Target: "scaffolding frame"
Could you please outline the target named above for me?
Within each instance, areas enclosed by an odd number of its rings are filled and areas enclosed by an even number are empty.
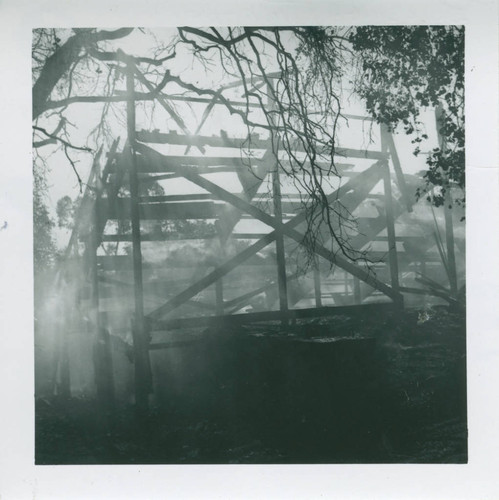
[[[351,240],[352,247],[360,249],[376,239],[381,231],[387,231],[388,258],[378,262],[389,270],[389,282],[384,281],[368,269],[333,252],[318,242],[309,250],[328,263],[345,271],[345,288],[350,280],[355,304],[324,306],[319,269],[313,269],[315,307],[294,310],[288,300],[287,284],[297,276],[287,275],[284,237],[302,245],[309,244],[298,227],[306,221],[307,213],[303,211],[284,221],[283,214],[287,206],[281,195],[281,181],[269,141],[255,136],[238,139],[221,132],[220,136],[204,136],[199,133],[202,124],[216,103],[214,99],[183,96],[181,100],[207,104],[202,123],[195,135],[190,135],[165,98],[159,96],[158,101],[175,119],[184,134],[136,131],[136,80],[147,86],[151,85],[139,71],[132,58],[125,58],[127,121],[127,138],[122,152],[118,152],[118,140],[114,141],[101,173],[99,167],[100,151],[92,165],[88,185],[94,186],[83,197],[82,207],[87,205],[92,214],[91,231],[86,236],[85,260],[90,270],[94,324],[99,337],[109,321],[111,314],[100,310],[99,282],[114,281],[99,274],[99,268],[106,259],[98,258],[97,251],[101,243],[107,241],[132,241],[132,255],[134,310],[130,317],[135,364],[135,397],[138,411],[146,411],[152,386],[150,351],[172,347],[172,342],[151,342],[152,332],[177,328],[239,325],[262,321],[279,321],[285,324],[298,319],[403,307],[403,293],[428,293],[422,290],[402,287],[399,282],[399,260],[395,222],[400,215],[413,209],[409,192],[415,179],[404,175],[392,135],[385,127],[381,127],[381,151],[361,150],[346,148],[335,151],[345,160],[362,158],[373,162],[369,167],[356,175],[340,163],[337,167],[348,180],[328,195],[328,201],[339,199],[351,213],[365,201],[378,183],[382,182],[384,213],[369,221],[359,219],[359,232]],[[140,221],[149,218],[217,218],[218,234],[210,237],[219,238],[221,246],[230,238],[248,237],[255,241],[248,247],[232,257],[222,256],[210,272],[152,310],[145,313],[142,241],[154,241],[154,235],[142,235]],[[240,159],[232,157],[186,156],[163,155],[146,143],[186,145],[186,152],[195,147],[204,155],[205,146],[238,148],[248,142],[267,151],[258,163],[259,175],[240,180],[244,191],[236,195],[207,179],[206,173],[239,172],[247,167]],[[224,299],[223,277],[252,258],[271,243],[276,245],[277,280],[228,300]],[[139,184],[153,175],[154,180],[182,178],[205,190],[203,195],[167,195],[152,199],[139,195]],[[278,285],[279,310],[239,313],[241,305],[270,287]],[[272,176],[272,216],[253,203],[266,174]],[[233,234],[233,229],[244,214],[271,227],[270,233]],[[131,221],[131,235],[104,235],[107,219],[126,218]],[[166,317],[186,303],[213,314],[184,318]],[[379,291],[391,300],[385,304],[362,304],[365,288]],[[216,306],[193,300],[195,296],[211,286],[215,287]],[[130,192],[129,199],[118,196],[119,189],[127,181]],[[392,192],[392,181],[396,182],[401,195],[400,199],[395,199]],[[69,254],[79,228],[75,227],[66,255]],[[370,118],[349,115],[348,118],[368,120]],[[131,285],[114,280],[117,287]],[[446,216],[446,224],[452,224],[452,218]],[[418,258],[424,263],[425,258],[422,251]],[[96,380],[98,385],[110,382]]]

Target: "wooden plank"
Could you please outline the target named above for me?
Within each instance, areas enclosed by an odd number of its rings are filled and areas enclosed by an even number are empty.
[[[362,301],[361,290],[360,282],[358,278],[355,277],[353,278],[354,282],[354,298],[355,304],[361,304]]]
[[[103,271],[127,271],[131,272],[133,269],[133,262],[131,258],[125,255],[109,256],[98,256],[98,262],[99,268]],[[265,266],[269,268],[275,267],[275,261],[268,259],[260,259],[252,255],[245,260],[241,265],[248,266]],[[192,269],[192,262],[184,261],[180,259],[170,259],[166,261],[168,265],[174,266],[176,268],[187,268]],[[143,269],[150,269],[155,268],[153,264],[147,261],[143,263]],[[208,267],[211,261],[202,262],[198,263],[202,266]]]
[[[143,196],[139,197],[139,203],[155,203],[174,202],[197,201],[214,201],[216,198],[209,193],[196,193],[192,194],[178,194],[174,195],[152,196]]]
[[[360,115],[350,114],[343,114],[342,112],[341,117],[348,119],[358,120],[365,121],[373,121],[371,122],[377,121],[372,117]]]
[[[108,177],[112,171],[112,166],[114,162],[116,155],[117,150],[119,143],[120,138],[118,136],[118,138],[114,140],[109,151],[107,155],[107,159],[106,164],[103,170],[102,175],[103,182],[106,182]]]
[[[130,300],[130,294],[133,294],[133,284],[131,284],[117,280],[110,279],[104,276],[99,276],[99,281],[113,286],[101,287],[99,294],[101,299],[111,298],[112,299],[119,300],[122,305],[129,303],[124,301]],[[199,309],[206,310],[212,312],[216,311],[216,305],[214,304],[197,300],[188,300],[184,305]],[[157,303],[164,300],[164,295],[161,295],[152,291],[144,292],[144,300]],[[109,311],[108,318],[111,318],[113,312]],[[124,313],[120,312],[117,312],[118,315]],[[176,281],[174,285],[178,285]],[[115,321],[115,319],[111,319],[111,321]]]
[[[223,208],[222,204],[206,201],[190,201],[188,202],[154,203],[148,204],[142,203],[138,204],[138,213],[141,220],[161,220],[206,219],[214,219],[219,217],[222,212]],[[101,212],[106,219],[115,220],[131,219],[132,211],[129,198],[119,198],[113,203],[107,203],[107,200],[102,200],[102,205]]]
[[[255,218],[273,227],[278,231],[300,243],[309,246],[303,235],[292,228],[292,226],[288,226],[294,219],[286,224],[279,223],[274,217],[268,215],[252,205],[217,186],[207,180],[195,175],[185,174],[186,178],[192,181],[228,202],[233,204],[240,209],[245,211],[255,216]],[[316,242],[314,246],[310,249],[332,263],[335,264],[384,293],[395,300],[399,300],[401,296],[399,293],[378,280],[362,268],[348,261],[344,258],[328,250],[323,246]],[[298,215],[295,219],[299,218]]]
[[[348,205],[354,205],[361,202],[365,193],[370,191],[372,188],[381,178],[378,161],[370,167],[327,196],[327,200],[329,203],[347,195]],[[168,168],[175,172],[179,172],[182,176],[201,187],[212,194],[217,198],[233,205],[240,211],[249,213],[257,219],[261,217],[262,211],[248,203],[241,195],[235,195],[223,189],[207,179],[197,175],[196,171],[189,167],[179,168],[169,165]],[[166,158],[155,150],[142,144],[137,144],[137,147],[142,154],[147,155],[156,163],[165,163]],[[292,227],[306,221],[307,213],[303,212],[293,218]],[[352,196],[349,192],[353,190],[359,191],[360,195],[356,196]],[[266,220],[273,221],[272,217],[265,214]],[[356,206],[347,206],[348,211],[352,211]]]
[[[209,174],[229,172],[234,174],[239,169],[250,169],[248,163],[240,158],[226,157],[197,157],[169,156],[166,164],[148,161],[145,157],[138,157],[138,173],[163,173],[168,172],[177,167],[197,167],[197,174]],[[256,169],[262,163],[260,160],[254,159],[252,162]]]
[[[264,311],[251,313],[217,316],[210,316],[191,318],[178,318],[156,321],[152,326],[151,332],[196,327],[219,327],[231,325],[240,325],[257,322],[278,321],[285,317],[289,320],[293,320],[340,315],[344,315],[351,316],[355,318],[364,315],[368,317],[374,314],[383,314],[389,311],[392,311],[394,307],[392,303],[380,303],[376,304],[369,304],[297,309],[289,309],[285,312],[277,311]]]
[[[365,253],[366,259],[373,263],[389,263],[389,251],[374,251],[370,250]],[[399,251],[398,256],[398,262],[407,265],[413,262],[419,262],[419,260],[414,258],[414,256],[410,254],[405,252],[401,253]],[[425,258],[428,263],[442,262],[436,253],[434,254],[428,254]]]
[[[176,232],[163,233],[157,232],[159,233],[142,233],[141,238],[142,242],[149,241],[149,242],[172,241],[176,241],[205,240],[217,238],[217,235],[212,233],[200,233],[197,235],[186,235]],[[132,242],[132,234],[106,234],[102,236],[102,242]],[[235,238],[238,239],[249,239],[247,238]]]
[[[322,300],[321,283],[320,270],[316,267],[314,267],[313,271],[314,283],[314,287],[316,306],[317,308],[322,307]]]
[[[225,201],[233,205],[242,211],[246,211],[276,230],[260,241],[266,246],[269,238],[275,238],[275,231],[281,231],[299,243],[308,245],[302,234],[291,228],[306,219],[306,214],[297,216],[292,220],[285,224],[278,223],[275,218],[263,212],[256,207],[220,187],[212,182],[185,169],[183,176]],[[387,295],[395,300],[400,300],[400,295],[385,284],[379,281],[368,272],[343,258],[331,252],[321,245],[315,244],[313,250],[327,260],[336,264]],[[153,313],[153,317],[157,317],[171,310],[171,306],[178,307],[178,303],[171,301]],[[147,146],[139,145],[140,150],[151,155],[156,161],[160,162],[162,155]],[[208,284],[212,283],[213,276],[209,275],[204,278]],[[200,285],[193,285],[188,293],[192,293]],[[346,187],[344,186],[329,196],[338,196],[338,192]],[[252,248],[258,248],[258,242],[244,252],[240,256]],[[371,175],[376,171],[373,164]],[[234,267],[229,267],[224,273],[228,272]],[[198,293],[203,287],[194,293]],[[185,297],[190,298],[187,293]]]
[[[242,169],[237,174],[243,190],[239,196],[250,202],[254,199],[263,183],[269,171],[269,163],[265,162],[260,165],[260,169],[249,171],[249,169]],[[221,245],[225,243],[230,236],[234,228],[241,218],[242,212],[232,205],[226,205],[224,212],[217,222],[217,227]],[[264,155],[265,159],[269,154],[268,150]]]
[[[275,281],[271,281],[270,283],[267,283],[263,286],[259,287],[259,288],[246,293],[242,295],[227,301],[225,301],[225,308],[231,308],[238,305],[237,310],[244,306],[247,301],[252,298],[268,290],[271,286],[275,286]]]
[[[89,204],[91,203],[90,196],[92,189],[90,186],[92,186],[98,174],[99,163],[102,152],[102,147],[100,147],[94,158],[92,165],[82,198],[76,210],[74,219],[75,221],[68,244],[64,252],[63,261],[64,262],[68,259],[77,240],[77,237],[80,230],[83,213],[89,209]]]
[[[447,192],[445,197],[444,210],[445,229],[446,239],[447,257],[449,276],[449,283],[452,293],[456,298],[458,291],[457,276],[455,252],[454,234],[452,210],[452,199],[449,192]]]
[[[109,256],[98,256],[97,261],[99,268],[105,271],[124,270],[133,271],[133,260],[131,256],[125,255]],[[144,268],[148,265],[144,263]]]
[[[161,307],[151,313],[151,318],[156,319],[169,312],[214,282],[218,277],[226,274],[273,241],[276,234],[274,230],[264,237],[205,277],[171,300]],[[347,183],[336,190],[328,196],[328,202],[339,198],[345,193],[349,192],[350,190],[359,188],[370,182],[376,183],[379,178],[378,164],[376,163],[354,179],[350,179]],[[290,221],[286,223],[286,227],[293,227],[303,222],[308,214],[304,213],[295,217]],[[157,161],[161,161],[161,156],[158,152],[143,145],[138,145],[143,153],[151,154]],[[203,184],[210,186],[213,184],[203,178]],[[233,195],[230,196],[239,199]],[[215,195],[219,196],[216,192]]]
[[[216,308],[216,311],[217,315],[223,315],[224,313],[224,309],[223,288],[223,278],[219,278],[215,283]]]
[[[96,199],[93,207],[92,214],[93,218],[92,222],[93,230],[90,235],[86,248],[87,257],[90,264],[91,296],[91,300],[93,316],[93,321],[96,331],[96,335],[98,336],[102,326],[99,320],[99,290],[98,267],[97,249],[99,245],[99,235],[97,229],[100,218],[98,199],[99,201],[100,191],[96,189],[95,191]],[[94,164],[95,171],[94,174],[94,181],[96,186],[100,174],[98,162]]]
[[[197,167],[197,174],[210,174],[226,172],[236,173],[247,172],[254,177],[262,177],[260,169],[269,167],[267,166],[268,158],[252,158],[251,160],[239,157],[211,156],[189,156],[167,155],[167,163],[160,163],[154,162],[142,157],[137,158],[139,174],[150,173],[154,173],[159,174],[171,171],[171,167]],[[337,175],[332,169],[329,173],[328,163],[324,162],[318,162],[318,166],[323,170],[321,174],[325,177],[330,176],[334,177],[338,175],[343,176],[347,176],[353,173],[349,164],[339,163],[336,166]],[[289,167],[289,161],[281,160],[281,162],[285,167]],[[304,171],[308,171],[309,167],[306,163],[303,167]],[[172,178],[172,174],[167,178]]]
[[[459,303],[448,294],[441,292],[437,290],[428,288],[422,289],[410,287],[399,287],[400,291],[404,293],[408,293],[413,294],[426,296],[426,295],[438,297],[443,299],[450,303],[457,304]]]
[[[162,133],[156,131],[150,132],[142,130],[138,134],[138,141],[145,142],[163,144],[195,146],[227,147],[241,149],[256,149],[267,150],[268,144],[268,139],[262,139],[257,135],[253,135],[242,138],[232,138],[222,134],[221,136],[182,135],[174,132]],[[387,155],[380,151],[362,150],[351,148],[335,148],[336,156],[343,157],[360,159],[381,160],[387,159]],[[298,141],[291,146],[294,151],[301,152],[305,151]],[[317,150],[319,154],[328,155],[329,148],[318,146]]]
[[[381,125],[381,130],[382,138],[390,154],[396,178],[403,200],[408,212],[412,212],[412,207],[415,201],[415,191],[411,195],[408,188],[401,165],[400,161],[392,133],[388,131],[387,125]]]
[[[185,156],[169,155],[164,157],[167,163],[161,163],[153,162],[138,156],[138,173],[163,173],[171,171],[170,167],[198,167],[198,173],[202,174],[226,172],[236,172],[262,168],[267,159],[252,158],[251,160],[239,157],[210,156]],[[318,167],[322,169],[322,174],[324,177],[331,176],[348,176],[350,169],[350,164],[336,163],[336,174],[334,170],[329,171],[329,163],[317,161]],[[364,155],[361,151],[353,152],[353,150],[339,150],[343,153],[342,157],[349,155],[348,157],[376,160],[383,159],[381,153]],[[285,160],[280,160],[284,167],[290,167],[290,162]],[[306,162],[302,167],[305,171],[309,171],[309,166]],[[260,173],[255,173],[260,177]]]
[[[266,236],[224,263],[182,292],[168,301],[167,303],[153,311],[147,316],[155,321],[165,314],[173,310],[209,286],[245,261],[272,242],[275,238],[275,232],[273,231]]]
[[[156,98],[160,104],[174,120],[180,128],[185,134],[189,134],[189,131],[186,126],[182,119],[171,106],[167,101],[163,95],[159,94],[156,97]],[[155,87],[151,82],[150,83],[137,67],[135,67],[135,71],[138,79],[149,91],[155,91]],[[197,148],[203,153],[205,152],[203,147]],[[136,136],[136,131],[134,130],[135,139],[140,140]]]
[[[379,207],[381,208],[379,215],[376,217],[371,218],[361,217],[357,218],[358,230],[358,234],[354,236],[350,239],[350,243],[353,248],[360,249],[375,239],[380,232],[386,229],[386,215],[383,207]],[[396,219],[405,212],[405,208],[397,199],[392,199],[393,218]],[[405,175],[406,179],[412,188],[416,189],[417,183],[421,180],[417,178],[418,177]],[[424,223],[418,220],[418,224],[424,228]],[[384,194],[380,196],[384,199]],[[371,198],[373,195],[369,195]]]
[[[387,163],[384,167],[384,176],[385,208],[387,224],[388,245],[388,249],[391,281],[392,287],[395,291],[398,291],[399,285],[398,264],[396,242],[395,236],[394,215],[392,200],[391,181],[389,166]]]
[[[302,234],[292,228],[291,223],[301,216],[298,216],[294,219],[286,224],[279,223],[274,217],[268,215],[252,205],[204,179],[198,176],[187,174],[187,178],[208,190],[222,199],[255,216],[255,218],[265,223],[274,228],[277,232],[281,232],[285,235],[306,246],[316,253],[332,263],[337,265],[368,284],[381,291],[394,300],[400,300],[401,297],[399,293],[377,279],[372,274],[360,267],[348,261],[341,256],[330,251],[323,246],[316,242],[312,248]]]
[[[445,192],[444,207],[445,235],[446,233],[447,266],[445,266],[448,271],[448,276],[451,292],[456,298],[458,292],[457,277],[457,273],[455,253],[454,233],[452,211],[453,202],[451,192],[451,187],[449,186]],[[441,106],[438,106],[435,110],[435,117],[440,149],[445,154],[447,146],[444,138],[440,132],[441,122],[442,122],[443,110]],[[446,175],[444,172],[444,178]]]
[[[138,158],[138,171],[144,173],[159,173],[168,172],[177,167],[190,167],[194,166],[201,167],[213,167],[228,166],[233,168],[234,170],[243,168],[248,169],[250,165],[256,167],[263,162],[258,158],[253,158],[250,160],[243,159],[239,156],[230,157],[228,156],[196,156],[168,155],[164,156],[165,162],[158,162],[152,161],[148,158],[143,156]]]
[[[139,187],[137,175],[137,162],[135,146],[136,142],[135,135],[136,131],[134,75],[135,65],[128,61],[126,74],[127,96],[127,130],[129,147],[127,152],[128,158],[128,169],[130,192],[130,211],[132,231],[132,250],[134,285],[134,292],[135,314],[131,322],[135,359],[135,393],[137,409],[142,415],[148,410],[148,395],[152,386],[152,377],[146,337],[144,318],[144,306],[141,245],[140,232]]]
[[[172,299],[163,306],[157,309],[150,314],[150,318],[157,319],[174,309],[190,298],[195,295],[218,279],[219,277],[226,274],[274,240],[277,232],[273,231],[252,245],[247,249],[224,264],[198,282],[194,284],[186,290]],[[375,164],[354,179],[349,180],[346,184],[342,186],[328,196],[328,201],[340,198],[342,194],[347,193],[351,190],[359,188],[370,182],[376,183],[379,178],[378,164]],[[304,213],[295,217],[284,225],[287,227],[293,227],[303,222],[308,214]],[[149,152],[159,160],[160,154],[153,150],[144,146],[139,146],[144,151]],[[211,185],[212,183],[207,184],[207,180],[203,179],[203,185]],[[329,251],[323,249],[328,258],[329,258]]]
[[[279,147],[278,138],[275,146],[274,142],[273,131],[269,138],[268,150],[273,159],[272,180],[272,189],[274,216],[276,223],[275,227],[282,226],[283,219],[283,215],[281,187],[279,159],[277,154],[274,151],[274,145],[278,151]],[[282,231],[277,231],[275,243],[276,247],[277,269],[277,275],[280,312],[285,313],[288,309],[288,301],[286,271],[286,265],[284,245],[284,236]],[[277,107],[273,97],[275,93],[273,85],[270,81],[267,85],[268,101],[268,106],[271,111],[275,111]],[[269,119],[271,124],[275,127],[273,120],[273,115],[269,113]]]
[[[90,262],[91,278],[91,308],[95,330],[92,345],[93,354],[92,358],[98,399],[100,404],[111,408],[114,404],[114,392],[113,373],[109,363],[111,356],[108,334],[100,314],[100,301],[99,278],[97,260],[97,249],[100,243],[100,233],[99,222],[101,217],[99,199],[102,193],[102,188],[99,184],[100,178],[100,171],[98,161],[95,165],[95,173],[94,177],[95,193],[96,198],[93,207],[93,225],[89,245],[86,252]]]
[[[268,143],[266,139],[260,139],[259,134],[253,134],[242,138],[228,137],[225,133],[218,136],[186,135],[178,133],[174,131],[166,133],[161,133],[158,131],[151,131],[142,130],[137,133],[138,141],[151,143],[175,145],[198,146],[223,147],[227,147],[239,149],[243,148],[260,149],[267,149]]]
[[[259,239],[263,237],[269,233],[232,233],[229,238],[236,239]]]
[[[93,190],[95,195],[95,200],[92,201],[90,197],[87,198],[88,204],[88,208],[85,209],[92,210],[92,233],[89,237],[93,239],[93,244],[96,248],[91,248],[87,245],[85,249],[83,260],[86,262],[92,258],[89,254],[96,251],[101,242],[101,236],[106,222],[99,212],[99,207],[97,206],[100,202],[102,194],[103,194],[104,186],[99,180],[99,164],[96,162],[96,171],[93,180],[93,187],[89,190]],[[104,170],[108,171],[114,158],[119,141],[117,138],[112,144]],[[108,197],[113,197],[120,187],[116,187],[108,192]],[[78,215],[77,221],[79,220],[85,210],[83,208]],[[121,176],[117,175],[117,184],[121,181]],[[98,216],[94,215],[98,212]],[[86,200],[84,196],[83,201]]]

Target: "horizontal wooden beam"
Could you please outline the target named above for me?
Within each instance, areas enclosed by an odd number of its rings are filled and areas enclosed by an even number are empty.
[[[213,136],[191,135],[179,134],[176,132],[161,133],[158,131],[149,131],[143,130],[137,132],[137,138],[140,142],[175,145],[223,147],[237,148],[267,149],[269,145],[268,139],[261,139],[258,134],[253,134],[244,138],[228,137],[222,130],[220,136]]]
[[[101,255],[97,257],[97,264],[99,268],[104,271],[133,271],[133,263],[132,256],[126,255],[104,255],[106,256]],[[143,261],[142,264],[143,268],[150,268],[151,264]]]
[[[189,235],[176,232],[160,232],[156,233],[141,233],[141,241],[158,242],[164,241],[205,240],[218,238],[218,235],[213,233],[202,233],[195,235]],[[102,236],[102,242],[131,242],[131,234],[106,234]]]
[[[173,202],[196,201],[213,201],[216,199],[209,193],[196,193],[194,194],[178,194],[174,195],[152,196],[142,196],[138,199],[140,203],[154,203]]]
[[[305,245],[303,235],[291,228],[306,220],[306,213],[297,216],[285,224],[278,223],[275,219],[239,197],[228,192],[219,186],[187,169],[182,169],[184,177],[215,195],[221,199],[248,213],[274,228],[273,231],[241,253],[218,268],[188,289],[172,299],[163,306],[152,312],[149,316],[154,319],[158,319],[164,314],[168,313],[189,298],[208,286],[275,239],[278,231],[282,231],[286,235]],[[402,297],[393,291],[390,287],[376,279],[372,274],[341,257],[332,253],[317,243],[313,250],[324,258],[345,269],[362,280],[378,289],[393,299],[397,301]],[[354,188],[365,189],[366,178],[373,177],[374,184],[380,177],[380,167],[376,164],[364,172],[362,176],[357,177],[328,196],[329,201],[339,198],[341,194],[347,193]],[[156,162],[161,163],[165,160],[160,153],[140,143],[137,147],[142,154],[146,154]]]
[[[107,255],[105,256],[98,256],[97,260],[99,267],[105,270],[121,270],[125,271],[131,269],[132,261],[130,257],[126,255]],[[162,262],[160,265],[167,266],[173,266],[176,268],[192,269],[196,265],[212,266],[213,257],[206,257],[204,261],[200,260],[195,263],[189,260],[184,260],[180,257],[178,258],[171,258]],[[241,265],[250,266],[275,266],[275,261],[271,258],[265,259],[255,255],[254,255],[247,258]],[[155,266],[150,262],[143,262],[143,267],[152,268]]]
[[[190,201],[188,202],[182,202],[139,204],[139,214],[141,220],[158,220],[191,219],[217,219],[222,213],[223,204],[216,203],[208,201]],[[101,200],[100,212],[105,219],[117,220],[129,219],[131,214],[130,209],[130,203],[128,198],[119,198],[110,203],[105,199]]]
[[[141,203],[139,203],[139,212],[141,220],[173,220],[196,219],[216,219],[224,215],[225,204],[211,201],[188,201],[184,202]],[[119,198],[110,203],[105,199],[100,200],[100,215],[106,220],[122,220],[130,218],[130,206],[128,198]],[[288,201],[284,198],[281,204],[283,214],[288,214],[295,215],[304,210],[306,205],[298,200],[294,201]],[[264,202],[260,202],[260,206],[263,211],[265,206]],[[268,209],[270,212],[272,208],[269,202]]]
[[[246,324],[249,323],[273,321],[279,321],[283,319],[294,320],[339,315],[345,315],[354,317],[356,319],[363,316],[370,317],[374,314],[383,314],[389,311],[392,311],[394,307],[392,303],[386,303],[340,306],[312,308],[296,309],[290,309],[286,311],[266,311],[251,313],[217,316],[213,316],[190,318],[181,318],[155,321],[151,326],[151,332],[158,331],[187,328],[196,327],[221,327]],[[335,335],[332,331],[331,335]]]
[[[137,133],[137,137],[140,142],[162,144],[196,146],[227,147],[239,149],[254,149],[267,150],[269,147],[269,138],[263,139],[258,135],[252,135],[242,138],[229,137],[222,131],[220,136],[185,135],[174,132],[164,133],[157,131],[150,132],[142,130]],[[362,150],[351,148],[336,148],[335,151],[336,156],[377,160],[387,159],[387,155],[380,151]],[[318,154],[324,155],[324,161],[329,157],[331,148],[318,145],[317,150]],[[298,140],[295,144],[290,144],[291,149],[296,152],[305,152],[301,144]]]
[[[219,197],[223,200],[252,215],[257,219],[272,227],[278,232],[293,239],[299,243],[309,246],[309,242],[305,239],[303,235],[287,224],[282,224],[273,217],[269,215],[242,199],[228,192],[219,186],[197,175],[186,172],[185,177],[200,186]],[[368,284],[381,291],[394,300],[400,300],[401,296],[390,287],[384,283],[380,281],[368,271],[354,264],[338,253],[333,253],[317,242],[310,249],[325,259],[337,265]]]
[[[227,172],[237,172],[243,170],[248,172],[253,171],[256,177],[261,177],[261,168],[268,170],[270,166],[269,159],[250,158],[233,157],[185,156],[169,155],[164,157],[166,162],[157,163],[140,156],[137,157],[137,165],[138,173],[164,173],[171,172],[172,168],[181,167],[197,167],[197,174],[207,174]],[[316,163],[322,170],[322,175],[334,177],[338,175],[343,176],[355,175],[357,173],[352,171],[353,166],[347,163],[339,162],[335,164],[336,170],[329,169],[329,164],[323,160]],[[282,160],[281,163],[287,169],[290,165],[289,160]],[[370,159],[378,159],[379,155],[370,154],[365,158]],[[302,167],[303,171],[309,171],[309,163],[304,163]],[[355,158],[364,158],[363,153],[359,152]]]
[[[157,241],[177,241],[204,240],[215,239],[219,237],[216,233],[199,233],[195,235],[184,234],[177,232],[170,232],[166,233],[162,232],[156,233],[142,233],[141,238],[142,241],[148,241],[152,242]],[[131,242],[131,234],[106,234],[102,236],[102,242]],[[230,239],[243,240],[257,240],[269,233],[232,233],[229,237]]]
[[[99,277],[99,281],[111,286],[101,287],[100,294],[100,298],[112,298],[116,299],[119,298],[122,304],[124,296],[121,294],[117,295],[117,288],[124,291],[130,295],[130,300],[132,299],[131,295],[134,290],[134,284],[100,275]],[[197,300],[190,300],[185,303],[192,307],[205,310],[213,311],[216,309],[215,304],[212,304]],[[154,291],[146,290],[144,295],[145,301],[157,301],[162,298],[157,295]]]
[[[275,240],[275,231],[273,231],[221,265],[204,277],[171,299],[162,306],[149,313],[148,317],[153,320],[157,320],[165,314],[170,312],[215,282],[240,265]]]
[[[408,287],[400,287],[400,292],[406,293],[427,296],[434,296],[442,299],[452,304],[458,304],[459,302],[451,296],[450,292],[446,293],[433,289],[423,289]]]
[[[200,176],[195,169],[187,167],[180,167],[169,163],[166,157],[150,147],[141,144],[137,144],[137,149],[153,163],[160,165],[160,167],[180,174],[184,177],[213,195],[218,199],[236,207],[241,211],[252,215],[266,223],[270,222],[269,226],[274,223],[274,219],[246,201],[240,196],[232,194],[209,180]],[[375,164],[356,176],[327,196],[328,202],[332,202],[345,196],[350,196],[351,190],[358,190],[362,196],[353,196],[352,198],[355,202],[355,206],[347,207],[351,213],[357,205],[380,179],[380,169],[378,163]],[[307,216],[307,212],[304,212],[293,218],[292,227],[306,221]]]
[[[138,172],[167,172],[172,169],[167,167],[190,167],[194,166],[201,167],[211,167],[230,166],[234,168],[247,168],[261,164],[263,160],[256,158],[246,159],[239,156],[196,156],[162,155],[165,159],[165,163],[157,163],[143,156],[138,156]]]

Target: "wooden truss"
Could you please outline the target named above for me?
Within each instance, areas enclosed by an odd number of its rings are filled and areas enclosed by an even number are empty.
[[[87,234],[79,227],[75,229],[86,242],[85,261],[91,271],[92,299],[95,323],[99,332],[111,322],[113,313],[100,308],[99,282],[114,286],[116,290],[133,289],[134,309],[129,319],[133,334],[136,374],[136,398],[139,407],[146,407],[151,384],[149,350],[169,347],[169,343],[151,342],[152,332],[177,328],[217,325],[237,325],[260,321],[287,321],[309,317],[348,313],[382,307],[400,307],[403,303],[402,292],[408,292],[399,283],[399,260],[395,222],[402,213],[413,210],[409,189],[412,179],[403,173],[392,136],[387,130],[382,130],[382,151],[347,149],[338,150],[337,170],[345,181],[328,196],[328,203],[338,199],[349,213],[353,213],[371,194],[374,187],[380,183],[384,186],[384,195],[374,195],[382,206],[378,218],[358,218],[358,233],[351,238],[351,245],[358,250],[364,248],[377,239],[382,231],[386,230],[387,255],[378,256],[376,268],[390,271],[376,273],[370,268],[352,261],[317,242],[312,247],[304,232],[308,214],[305,210],[296,214],[296,204],[281,197],[279,174],[269,141],[255,136],[236,138],[224,133],[217,136],[190,135],[166,99],[162,96],[157,100],[175,120],[183,133],[137,132],[135,122],[135,79],[148,84],[132,62],[127,63],[127,141],[122,151],[118,153],[118,141],[114,141],[101,174],[99,170],[99,154],[94,163],[89,180],[90,190],[84,196],[82,211],[92,214],[87,222]],[[253,241],[248,247],[233,256],[220,255],[212,270],[166,298],[162,304],[146,308],[143,302],[149,298],[144,289],[144,273],[147,269],[142,258],[142,242],[167,239],[164,234],[144,234],[139,223],[147,219],[157,220],[216,219],[217,234],[207,234],[205,238],[217,238],[222,248],[229,239],[243,237]],[[307,246],[309,251],[353,277],[355,304],[324,307],[319,272],[314,270],[315,307],[295,309],[289,300],[287,286],[297,275],[288,274],[284,246],[285,239]],[[262,249],[276,243],[276,279],[228,300],[224,298],[223,278],[232,271],[255,258]],[[204,191],[200,194],[167,194],[163,196],[141,196],[139,187],[141,183],[181,177]],[[278,287],[279,310],[240,313],[242,307],[254,297],[270,288]],[[249,173],[247,165],[240,156],[222,155],[214,157],[205,154],[208,147],[226,148],[230,150],[249,146],[266,152],[253,162],[253,173]],[[97,256],[101,242],[128,241],[132,243],[132,259],[125,256]],[[206,174],[236,172],[243,187],[243,192],[235,194],[217,184]],[[233,232],[237,223],[246,216],[263,223],[271,229],[266,233],[237,234]],[[268,175],[272,176],[273,216],[257,203],[259,189]],[[107,220],[130,220],[131,234],[105,234]],[[375,290],[387,298],[387,305],[361,304],[366,290]],[[181,156],[159,153],[157,144],[186,146],[186,154]],[[186,317],[174,316],[175,311],[186,304],[209,314]],[[103,271],[123,269],[133,269],[133,283],[113,277]],[[195,298],[213,285],[215,289],[216,300],[214,305]],[[355,172],[351,163],[358,159],[369,160],[372,165],[360,172]],[[412,256],[415,261],[424,259],[421,243]],[[206,100],[207,106],[202,123],[216,104],[213,100]],[[392,194],[392,179],[396,182],[401,195],[397,200]],[[129,187],[130,196],[124,197],[119,195],[121,186]],[[192,148],[196,149],[202,156],[187,155]],[[73,235],[67,253],[76,240]],[[193,102],[205,102],[193,97]]]

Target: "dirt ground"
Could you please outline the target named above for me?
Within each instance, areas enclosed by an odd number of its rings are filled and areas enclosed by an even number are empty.
[[[231,334],[223,349],[217,346],[211,383],[202,372],[192,383],[198,383],[204,398],[208,393],[210,404],[190,404],[194,393],[166,397],[168,404],[154,404],[148,415],[138,418],[131,404],[119,404],[106,414],[94,399],[86,397],[59,398],[36,397],[35,454],[37,464],[228,463],[467,463],[466,364],[465,312],[440,307],[422,311],[414,310],[366,317],[333,317],[285,327],[273,324],[245,327]]]

